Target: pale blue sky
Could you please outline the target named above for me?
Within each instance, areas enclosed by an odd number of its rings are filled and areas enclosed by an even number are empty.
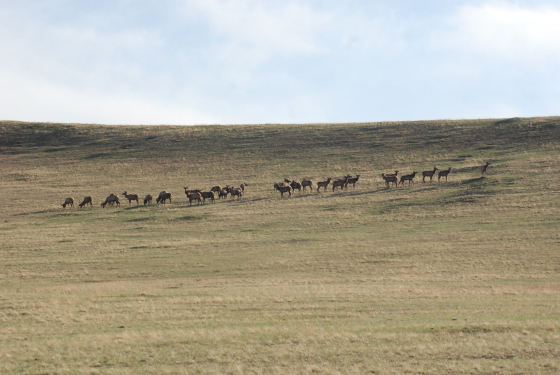
[[[52,1],[0,1],[0,120],[11,120],[119,124],[228,124],[354,122],[558,115],[560,100],[560,1],[289,1],[220,1],[216,0],[184,1]]]

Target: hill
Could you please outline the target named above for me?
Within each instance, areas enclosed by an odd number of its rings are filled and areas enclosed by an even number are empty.
[[[0,122],[2,210],[0,216],[0,372],[5,373],[328,373],[557,373],[560,342],[560,291],[559,182],[560,117],[492,120],[434,121],[391,123],[223,126],[104,126],[98,125]],[[272,185],[285,178],[318,180],[360,174],[356,189],[296,194],[282,201]],[[215,204],[189,205],[182,187],[201,188],[248,183],[243,200],[218,200]],[[448,182],[429,182],[386,188],[380,173],[432,170],[452,168]],[[142,206],[122,201],[121,207],[100,208],[100,204],[109,193],[157,194],[166,189],[174,195],[171,204]],[[60,205],[67,196],[79,201],[88,194],[94,198],[94,207],[63,209]],[[486,176],[481,178],[480,167],[488,159],[491,163]]]

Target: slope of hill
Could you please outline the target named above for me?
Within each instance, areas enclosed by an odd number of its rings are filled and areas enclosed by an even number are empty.
[[[0,212],[0,372],[5,373],[401,373],[557,373],[560,342],[560,246],[558,211],[560,200],[560,117],[390,123],[172,127],[114,126],[0,122],[2,208]],[[219,200],[215,204],[189,205],[182,187],[201,188],[248,183],[246,194],[241,200]],[[452,167],[448,182],[422,182],[422,177],[397,189],[386,187],[380,173],[432,170],[434,166],[441,170]],[[273,190],[274,181],[312,178],[316,189],[282,200]],[[171,204],[146,206],[126,203],[122,192],[157,195],[163,189],[174,195]],[[356,189],[316,191],[317,180],[360,174]],[[121,196],[121,207],[100,208],[100,203],[110,192]],[[75,206],[88,194],[94,198],[94,206],[80,209]],[[77,201],[72,211],[59,206],[70,195]],[[486,176],[481,178],[480,167],[488,159],[491,163]]]

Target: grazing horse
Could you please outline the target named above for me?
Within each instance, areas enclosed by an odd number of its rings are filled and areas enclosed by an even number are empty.
[[[80,209],[81,208],[86,205],[89,204],[91,207],[92,205],[92,197],[90,196],[86,196],[82,202],[82,203],[79,204]]]
[[[111,205],[112,207],[115,203],[117,206],[120,206],[120,201],[117,195],[111,193],[101,205],[104,209],[107,204]]]
[[[74,199],[70,197],[71,198],[66,198],[63,204],[61,204],[64,209],[68,204],[71,207],[69,208],[73,208],[74,200]]]
[[[144,205],[146,205],[148,203],[152,204],[152,196],[149,194],[145,196],[144,201]]]
[[[165,192],[161,192],[157,199],[156,198],[156,203],[158,204],[160,203],[165,204],[166,200],[169,200],[171,203],[171,193]]]

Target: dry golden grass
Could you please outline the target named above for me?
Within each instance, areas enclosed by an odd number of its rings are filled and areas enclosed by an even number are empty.
[[[434,374],[554,374],[560,372],[560,241],[558,214],[560,199],[560,118],[525,119],[374,124],[171,127],[114,127],[0,122],[1,187],[0,244],[0,373],[63,374],[309,374],[417,373]],[[355,190],[301,194],[281,201],[271,185],[286,178],[336,178],[348,173],[362,175]],[[182,187],[202,188],[243,182],[249,184],[243,200],[189,206]],[[386,190],[380,172],[431,170],[435,164],[439,169],[453,168],[448,183],[417,183],[410,187]],[[98,206],[109,193],[157,194],[164,189],[173,193],[172,204],[139,206],[121,200],[121,208],[102,208]],[[94,197],[94,207],[65,209],[59,205],[70,195],[79,203],[87,194]],[[487,178],[480,178],[479,166],[491,160]]]

